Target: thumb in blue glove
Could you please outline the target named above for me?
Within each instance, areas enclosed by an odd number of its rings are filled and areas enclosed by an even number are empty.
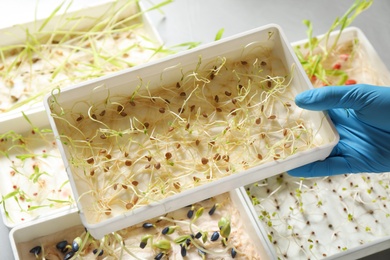
[[[362,84],[350,86],[332,86],[308,90],[297,95],[295,101],[297,105],[305,109],[314,110],[327,110],[340,136],[340,140],[326,160],[314,162],[292,170],[288,172],[290,175],[300,177],[308,177],[327,176],[348,173],[360,173],[364,172],[377,173],[390,171],[390,87],[381,87]]]

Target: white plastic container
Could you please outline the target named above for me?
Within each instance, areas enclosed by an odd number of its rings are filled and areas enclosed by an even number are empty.
[[[152,25],[150,19],[146,14],[148,10],[143,7],[143,2],[122,0],[117,1],[109,0],[102,0],[97,3],[81,4],[82,8],[75,4],[75,8],[71,3],[64,2],[62,6],[60,2],[56,7],[60,9],[51,17],[52,13],[47,14],[48,18],[40,19],[26,23],[18,24],[0,28],[0,48],[4,48],[4,54],[6,63],[12,63],[7,60],[8,56],[19,58],[14,54],[10,54],[8,50],[13,46],[25,46],[27,38],[31,41],[40,40],[40,30],[46,38],[49,31],[57,34],[56,30],[60,31],[81,32],[98,24],[106,20],[115,18],[119,21],[134,16],[134,23],[142,24],[141,32],[146,41],[137,43],[141,46],[145,44],[148,48],[155,44],[156,49],[162,42],[160,36]],[[23,73],[11,70],[9,74],[12,82],[12,88],[8,85],[7,80],[0,80],[0,87],[5,88],[11,88],[10,94],[7,92],[3,92],[6,96],[0,111],[0,116],[7,114],[11,114],[14,112],[26,111],[30,109],[45,111],[42,103],[43,91],[49,92],[51,87],[61,86],[62,82],[72,82],[67,75],[61,75],[49,80],[46,72],[48,65],[44,63],[36,65],[34,61],[34,64],[30,64],[28,68],[23,68]],[[144,55],[134,51],[132,54],[132,63],[143,62],[149,58],[151,54]],[[6,112],[1,111],[8,109],[5,105],[10,103],[8,95],[13,95],[15,99],[25,102],[24,104],[11,104],[8,106],[16,106]],[[27,79],[22,77],[23,74],[31,74],[34,84]],[[87,72],[82,72],[72,80],[78,82],[77,77],[83,78]],[[66,59],[75,59],[70,52],[64,55],[69,55]],[[34,86],[41,85],[46,86],[47,90]],[[29,93],[27,100],[23,100],[25,95],[23,92]],[[59,48],[58,52],[62,56],[63,49]],[[54,55],[53,59],[59,59]],[[100,44],[104,45],[106,43],[102,42]]]
[[[8,136],[3,136],[4,140],[0,145],[4,154],[0,159],[1,172],[0,177],[0,193],[4,200],[0,208],[0,212],[4,223],[7,227],[11,228],[25,222],[63,211],[75,206],[73,200],[73,195],[60,153],[57,148],[55,137],[50,131],[50,125],[46,113],[40,108],[35,108],[25,112],[10,113],[0,117],[0,128],[3,135],[8,132],[15,133]],[[18,138],[19,134],[24,142],[5,140],[5,139]],[[18,190],[22,191],[18,194],[7,196]],[[25,150],[22,145],[26,145]],[[42,130],[41,134],[37,132]]]
[[[312,87],[295,56],[282,31],[277,25],[268,25],[221,40],[156,61],[132,69],[94,80],[75,85],[63,90],[59,93],[54,93],[46,96],[45,104],[52,128],[58,137],[65,132],[59,122],[52,117],[53,113],[61,114],[60,110],[72,110],[72,113],[88,116],[87,105],[106,100],[109,92],[110,102],[116,98],[130,95],[136,91],[139,85],[146,83],[150,91],[160,90],[161,84],[174,84],[179,81],[185,72],[195,68],[200,60],[202,64],[210,63],[219,57],[224,57],[228,59],[236,59],[243,56],[243,48],[251,48],[255,50],[270,49],[273,56],[281,60],[282,67],[287,68],[295,67],[291,72],[291,89],[295,94]],[[80,215],[83,223],[95,238],[101,238],[103,235],[143,221],[152,217],[164,214],[192,203],[274,175],[308,163],[326,158],[338,141],[338,135],[327,116],[320,112],[302,112],[302,120],[312,126],[322,126],[315,130],[315,139],[321,140],[319,145],[304,151],[296,153],[284,159],[276,159],[214,181],[206,183],[135,209],[115,215],[108,212],[109,217],[103,217],[99,220],[94,219],[97,215],[85,209],[97,202],[89,195],[91,188],[84,185],[84,181],[79,178],[80,174],[72,165],[73,159],[79,159],[80,155],[72,158],[68,145],[58,142],[59,147],[65,163],[80,211]],[[99,129],[99,124],[89,128],[87,135],[91,134],[90,130]],[[114,189],[118,188],[113,184]],[[91,192],[99,192],[95,190]]]
[[[386,182],[389,173],[379,174],[356,174],[314,178],[310,178],[305,181],[287,176],[271,178],[264,182],[253,183],[239,189],[249,210],[263,233],[263,237],[270,237],[264,241],[271,250],[274,259],[306,258],[351,260],[366,257],[389,248],[390,242],[387,204],[388,192],[380,187],[381,183]],[[339,45],[355,39],[359,42],[359,53],[354,53],[362,59],[362,67],[355,72],[357,83],[364,83],[388,86],[390,82],[390,73],[360,28],[350,27],[344,30],[339,40]],[[302,46],[308,41],[304,40],[292,44],[292,46]],[[331,34],[330,43],[338,33],[338,31]],[[280,235],[276,235],[277,230],[282,230]],[[267,225],[276,225],[272,228],[268,228]],[[256,197],[259,201],[258,203],[252,196]],[[371,194],[370,189],[376,192]],[[296,193],[297,189],[302,192]],[[252,205],[257,203],[257,207]],[[275,214],[271,216],[266,214]]]
[[[58,242],[66,238],[70,242],[74,233],[69,230],[74,227],[82,227],[82,225],[77,210],[69,210],[68,212],[64,212],[55,216],[47,217],[37,221],[35,221],[21,225],[12,229],[9,236],[10,237],[11,245],[16,260],[21,259],[26,259],[21,256],[26,255],[31,256],[31,259],[34,259],[34,255],[28,252],[31,248],[25,244],[24,246],[20,243],[35,241],[35,243],[31,243],[31,245],[54,244],[48,240],[48,236],[55,236],[56,233],[62,232],[63,236],[58,237]],[[264,238],[260,232],[261,226],[257,226],[257,222],[253,218],[246,205],[242,196],[237,190],[228,193],[233,204],[237,209],[241,218],[241,223],[243,223],[244,233],[248,235],[244,239],[249,239],[256,246],[256,250],[262,259],[274,259],[269,247],[265,242],[267,238]],[[23,255],[22,250],[26,251]]]

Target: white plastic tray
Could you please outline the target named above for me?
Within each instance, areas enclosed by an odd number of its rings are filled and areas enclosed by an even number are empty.
[[[14,132],[21,135],[24,139],[27,149],[12,148],[9,154],[9,159],[5,156],[0,156],[0,163],[1,167],[0,176],[0,194],[5,197],[18,189],[24,192],[6,199],[1,205],[0,211],[4,223],[7,227],[11,228],[25,222],[48,215],[57,213],[75,206],[72,201],[73,195],[60,153],[57,148],[55,138],[52,133],[45,133],[50,129],[50,125],[47,116],[41,108],[37,108],[26,111],[23,116],[22,112],[9,114],[0,117],[0,128],[3,134],[9,132]],[[19,145],[19,142],[13,142],[6,146],[4,141],[2,145],[5,151],[15,145]],[[30,153],[34,153],[38,155],[34,158],[19,159],[20,156],[28,155]],[[43,137],[41,138],[38,133],[33,133],[35,128],[41,129]],[[38,172],[33,169],[37,166],[40,168]],[[38,207],[43,207],[28,211],[34,207]],[[63,203],[52,201],[54,200],[63,201]],[[5,213],[8,212],[9,218]],[[46,157],[42,156],[46,153]]]
[[[83,30],[97,24],[97,21],[102,21],[110,17],[115,17],[120,20],[131,16],[138,12],[146,11],[141,17],[145,34],[149,39],[157,44],[162,44],[162,40],[156,29],[151,25],[150,17],[146,14],[148,9],[144,7],[143,1],[134,1],[130,2],[126,0],[120,0],[116,1],[110,0],[102,0],[98,3],[92,4],[91,3],[87,6],[83,5],[83,8],[73,8],[72,3],[63,2],[63,5],[56,14],[48,22],[47,18],[20,24],[16,24],[11,26],[0,28],[0,47],[4,47],[21,44],[25,44],[28,35],[33,35],[39,38],[39,31],[41,26],[45,24],[43,32],[59,29],[64,30]],[[40,110],[45,111],[41,101],[38,97],[8,112],[0,113],[0,117],[11,113],[11,117],[14,112],[26,111],[30,109],[36,111]],[[16,88],[21,88],[24,82],[16,82]],[[4,87],[2,82],[0,86]]]
[[[249,45],[255,42],[262,43],[266,42],[266,46],[272,46],[272,55],[276,56],[282,60],[284,66],[289,69],[294,65],[291,87],[295,94],[312,87],[307,78],[280,28],[276,25],[268,25],[187,51],[119,73],[72,86],[58,93],[47,95],[45,103],[46,109],[50,117],[50,122],[57,137],[64,132],[58,121],[54,120],[51,113],[59,113],[55,104],[60,104],[65,110],[73,108],[73,112],[88,115],[84,104],[91,102],[90,98],[97,101],[107,99],[107,92],[112,97],[127,96],[135,91],[140,82],[139,78],[148,85],[151,90],[158,88],[162,82],[162,74],[164,84],[174,84],[179,81],[183,71],[194,69],[201,57],[204,64],[214,61],[218,56],[222,56],[233,59],[240,57],[244,46]],[[316,160],[324,159],[338,141],[338,135],[328,118],[321,112],[306,112],[301,115],[306,123],[322,127],[318,131],[316,137],[322,138],[321,145],[292,155],[284,159],[271,161],[238,173],[196,187],[136,209],[121,213],[117,216],[109,217],[100,221],[91,220],[91,213],[85,209],[96,201],[87,194],[82,194],[89,188],[83,187],[83,182],[77,177],[76,170],[72,165],[69,147],[60,142],[58,144],[66,166],[75,195],[77,199],[82,221],[94,237],[99,238],[106,234],[140,222],[151,217],[161,215],[192,203],[274,175]]]
[[[318,246],[323,249],[313,249],[316,253],[315,257],[321,259],[341,259],[346,260],[359,259],[384,250],[388,249],[390,244],[390,237],[381,226],[387,226],[386,207],[388,194],[378,186],[382,181],[378,174],[366,175],[353,174],[346,176],[342,175],[329,178],[315,178],[301,184],[305,188],[301,195],[305,198],[303,205],[305,214],[290,214],[292,219],[288,221],[289,217],[286,212],[297,210],[298,196],[294,197],[295,187],[299,190],[299,179],[294,180],[290,177],[285,183],[291,186],[280,185],[279,181],[283,182],[283,178],[266,180],[270,185],[257,182],[259,188],[264,186],[259,199],[265,199],[255,208],[252,203],[252,199],[247,195],[250,185],[240,188],[240,192],[253,215],[253,218],[261,228],[264,238],[271,232],[265,227],[266,223],[259,220],[262,204],[265,210],[272,207],[276,210],[267,211],[271,213],[275,211],[276,216],[292,225],[297,225],[296,238],[291,235],[290,240],[280,241],[274,245],[269,239],[265,240],[272,253],[274,259],[278,258],[287,259],[298,257],[298,252],[307,250],[307,257],[312,257],[308,248],[312,239],[314,247],[316,246],[314,236],[321,240],[329,238],[329,230],[334,227],[334,240],[324,247]],[[339,44],[351,41],[351,39],[358,39],[361,48],[364,65],[371,68],[371,72],[362,70],[362,74],[357,83],[368,83],[388,86],[390,78],[390,73],[360,28],[350,27],[343,31]],[[361,195],[366,203],[361,205],[357,201],[355,206],[350,200],[340,198],[339,196],[353,196],[348,194],[356,194],[357,198]],[[371,187],[376,190],[378,198],[383,198],[382,202],[370,199],[369,195],[365,198],[364,193]],[[286,248],[296,248],[292,252],[296,255],[285,258],[277,253],[278,249],[281,253]],[[338,237],[343,237],[342,245],[338,252],[330,254],[328,250],[336,251],[337,245],[333,242]],[[315,236],[309,234],[315,230],[313,221],[309,218],[318,221],[315,225],[323,225],[323,233],[315,232]],[[370,211],[377,212],[383,205],[384,209],[383,216],[381,214],[372,216],[377,222],[366,217],[373,215]],[[347,211],[357,218],[357,224],[351,224],[347,219]],[[308,41],[304,40],[292,44],[292,46],[302,46]],[[326,208],[325,212],[329,212],[327,218],[322,217],[321,207]],[[317,192],[315,188],[309,189],[314,186],[322,186],[323,193]],[[352,232],[337,233],[343,226]],[[295,245],[294,241],[302,241],[303,248],[299,248],[299,242]],[[384,173],[383,181],[388,180],[388,173]],[[315,206],[319,201],[324,202],[324,206]],[[364,244],[357,245],[359,237]],[[377,230],[370,233],[367,227]],[[312,210],[304,207],[312,205]],[[284,222],[274,224],[284,226]],[[371,226],[372,223],[377,223],[377,227]],[[369,204],[375,202],[376,207]],[[329,223],[333,223],[333,227],[329,227]],[[350,244],[350,248],[342,248]],[[361,231],[357,232],[355,225]],[[378,220],[375,216],[381,216]],[[332,37],[338,33],[334,32]]]
[[[54,216],[43,218],[39,220],[28,223],[26,223],[12,229],[9,235],[13,252],[16,260],[25,258],[22,257],[23,253],[21,252],[22,248],[19,244],[35,240],[38,246],[41,241],[47,241],[46,237],[63,231],[66,236],[58,238],[60,240],[71,234],[67,234],[66,230],[73,227],[82,226],[79,216],[77,211],[73,209]],[[233,204],[237,209],[241,217],[241,221],[243,224],[244,232],[254,245],[256,245],[256,249],[262,260],[263,259],[275,259],[268,244],[264,242],[268,239],[262,235],[264,233],[260,232],[261,227],[252,217],[252,215],[244,201],[244,199],[238,190],[234,190],[227,194],[230,198]],[[68,237],[69,242],[74,237]],[[32,253],[30,259],[35,259]],[[24,254],[30,255],[28,252]]]

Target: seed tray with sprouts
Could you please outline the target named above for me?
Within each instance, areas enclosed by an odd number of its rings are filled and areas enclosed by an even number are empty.
[[[4,224],[11,228],[21,223],[30,221],[36,218],[66,210],[75,205],[71,188],[64,165],[48,120],[46,114],[39,109],[35,109],[24,113],[9,114],[0,118],[0,128],[2,132],[0,135],[0,190],[1,198],[0,202],[1,206],[0,210]]]
[[[76,211],[69,213],[19,226],[11,231],[10,238],[16,259],[69,259],[70,257],[86,259],[107,259],[179,259],[183,258],[194,259],[229,259],[233,258],[240,259],[271,259],[270,249],[264,246],[265,239],[259,229],[247,208],[240,193],[232,191],[198,202],[177,210],[106,235],[101,239],[94,239],[83,226]]]
[[[348,174],[336,176],[303,179],[290,177],[286,172],[248,185],[240,189],[242,194],[246,194],[247,205],[253,209],[255,219],[263,226],[275,259],[357,259],[387,249],[390,242],[390,192],[389,173],[375,174]],[[335,47],[321,66],[328,70],[334,69],[337,63],[338,76],[329,72],[330,77],[324,78],[332,84],[337,85],[342,75],[348,76],[343,80],[352,80],[358,83],[389,86],[390,82],[390,73],[369,41],[361,30],[352,26],[343,31]],[[300,41],[292,45],[304,54],[306,41]],[[324,82],[318,78],[313,78],[314,87],[326,87]],[[336,31],[331,34],[329,41],[331,46],[340,32]],[[320,35],[317,39],[322,39],[325,35]],[[323,53],[317,49],[318,53]]]
[[[0,30],[0,114],[15,111],[24,111],[32,107],[40,107],[44,110],[42,104],[43,96],[54,88],[58,88],[86,80],[99,77],[143,63],[163,55],[164,50],[161,46],[161,40],[154,28],[152,27],[146,14],[149,10],[142,10],[138,0],[121,0],[117,1],[108,1],[104,4],[96,5],[73,12],[67,11],[71,3],[59,5],[48,18],[6,28]],[[64,13],[60,14],[60,10],[66,9]],[[168,4],[168,0],[159,4]],[[149,9],[158,8],[154,6]]]
[[[324,158],[328,155],[338,140],[338,135],[325,113],[304,111],[294,105],[295,95],[311,86],[292,50],[279,27],[275,25],[269,25],[187,51],[126,71],[71,86],[67,89],[55,90],[47,95],[44,103],[54,132],[59,139],[59,146],[80,211],[82,221],[92,235],[99,238],[108,233],[196,202],[307,163]]]

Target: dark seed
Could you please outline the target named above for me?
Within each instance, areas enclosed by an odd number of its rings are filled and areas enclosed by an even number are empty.
[[[219,236],[219,232],[217,231],[215,231],[211,236],[210,240],[213,241],[214,241],[218,240]]]
[[[144,229],[145,227],[146,229],[154,227],[155,226],[151,223],[145,222],[147,223],[145,223],[142,225]]]
[[[182,245],[180,245],[181,247],[181,256],[184,257],[186,256],[187,250],[186,252],[186,247]]]
[[[93,252],[93,254],[97,255],[96,254],[98,253],[98,249],[94,249]],[[104,252],[105,251],[101,250],[98,255],[98,256],[102,256]]]
[[[198,239],[202,237],[202,233],[200,232],[198,232],[195,236],[196,239]]]
[[[210,209],[208,213],[210,216],[214,214],[216,209],[216,205],[215,203],[211,209]]]
[[[193,217],[194,211],[195,210],[191,209],[187,212],[187,217],[191,219]]]
[[[157,260],[161,260],[164,255],[164,253],[160,252],[159,255],[158,253],[154,259]]]
[[[148,242],[142,242],[141,240],[140,244],[140,248],[143,249],[146,247],[147,243]]]
[[[169,226],[167,227],[165,227],[162,231],[161,233],[164,235],[166,235],[169,231]]]
[[[62,252],[62,253],[66,253],[68,251],[67,244],[68,246],[68,242],[65,240],[62,241],[58,243],[57,242],[56,248]]]
[[[35,246],[37,247],[33,247],[29,252],[35,255],[36,256],[38,256],[41,252],[42,249],[41,246]]]
[[[231,250],[231,254],[232,258],[235,258],[237,254],[237,252],[233,247]]]
[[[68,260],[72,258],[74,256],[75,252],[73,251],[68,252],[64,257],[63,260]]]
[[[74,239],[72,243],[72,249],[75,253],[76,252],[80,249],[80,246],[81,242],[82,242],[80,237],[78,237]]]

